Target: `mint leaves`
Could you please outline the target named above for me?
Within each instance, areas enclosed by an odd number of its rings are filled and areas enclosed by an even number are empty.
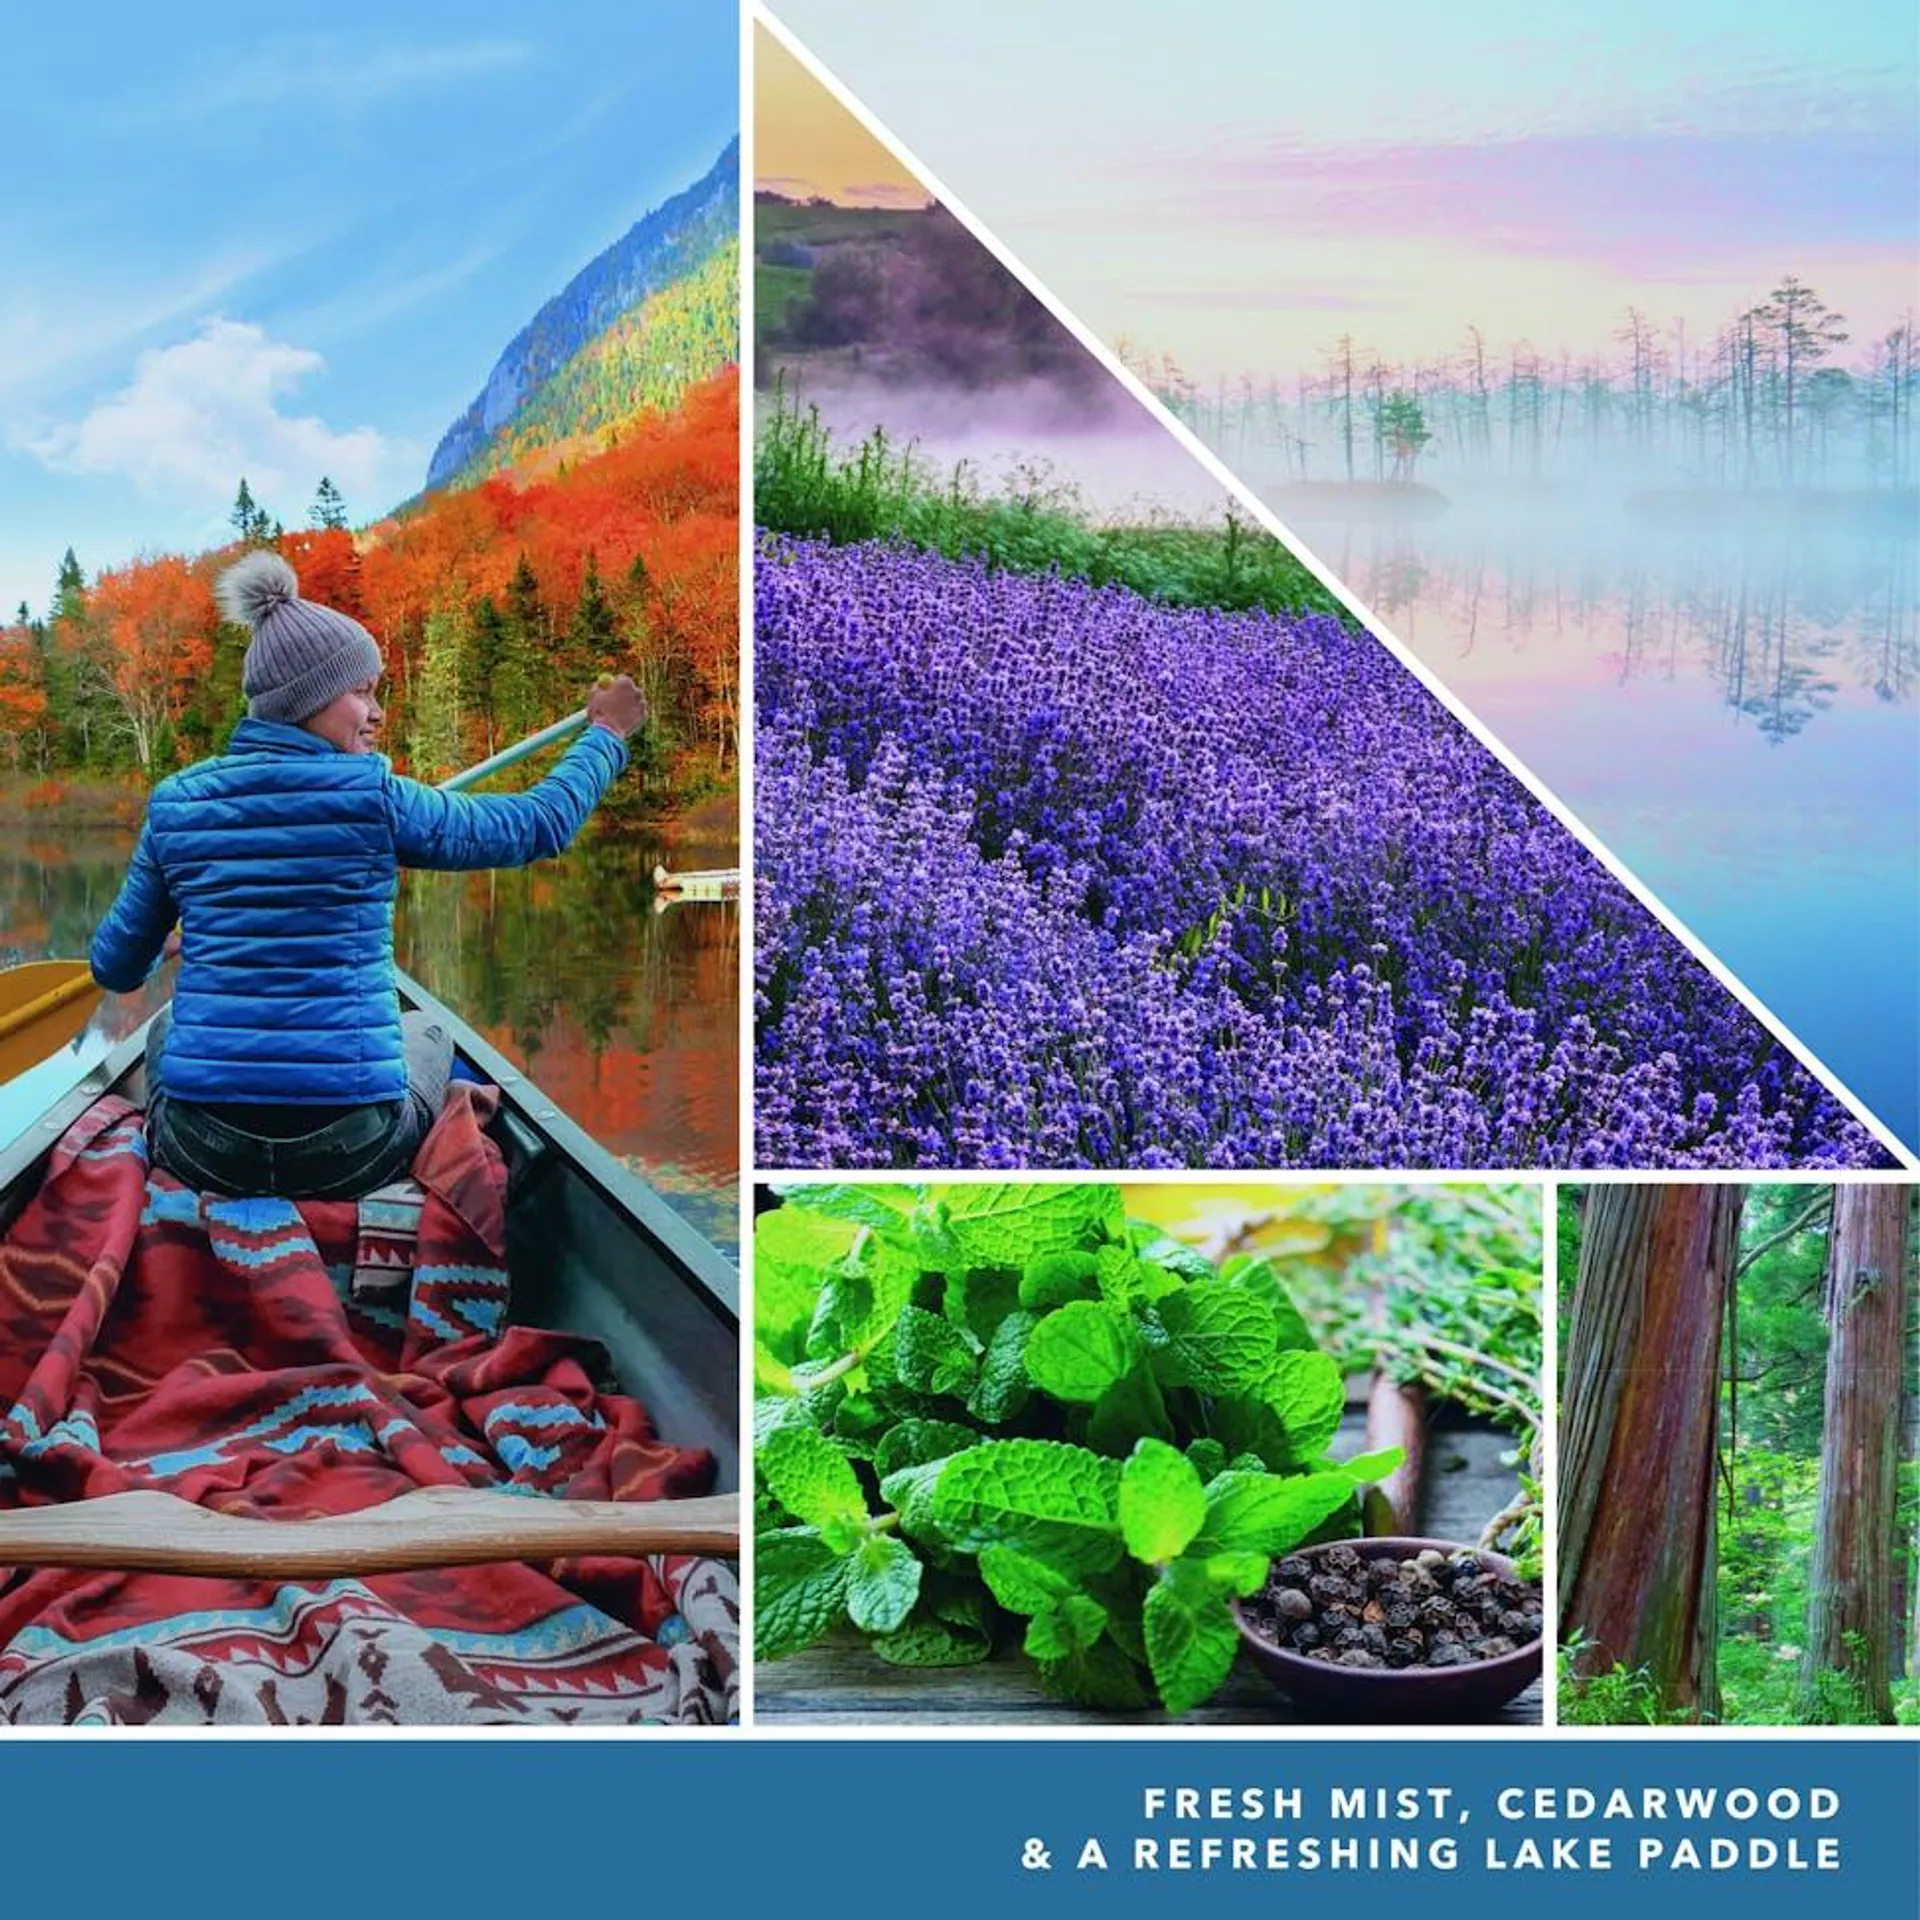
[[[1339,1367],[1316,1350],[1274,1264],[1235,1262],[1225,1276],[1154,1228],[1127,1223],[1115,1187],[984,1182],[948,1187],[835,1184],[798,1188],[756,1224],[756,1655],[774,1661],[848,1624],[883,1658],[905,1665],[957,1664],[1019,1650],[1051,1693],[1094,1709],[1191,1711],[1224,1682],[1238,1646],[1228,1601],[1261,1585],[1270,1559],[1319,1534],[1354,1530],[1359,1486],[1398,1464],[1391,1451],[1341,1465],[1326,1458],[1345,1404]]]
[[[1173,1560],[1183,1553],[1200,1529],[1207,1516],[1207,1496],[1199,1474],[1188,1458],[1167,1444],[1149,1437],[1140,1439],[1122,1471],[1119,1495],[1120,1522],[1125,1545],[1134,1558],[1151,1565]]]
[[[1027,1343],[1024,1362],[1032,1384],[1062,1401],[1091,1405],[1128,1374],[1141,1351],[1141,1339],[1134,1321],[1126,1311],[1099,1302],[1077,1301],[1059,1307],[1036,1324]]]
[[[1145,1642],[1153,1680],[1169,1713],[1186,1713],[1212,1695],[1227,1678],[1237,1646],[1237,1631],[1205,1569],[1181,1562],[1155,1583],[1146,1597],[1144,1611]]]
[[[1096,1572],[1116,1564],[1122,1553],[1118,1508],[1120,1472],[1116,1464],[1077,1446],[1042,1440],[1011,1440],[981,1444],[951,1458],[934,1489],[931,1517],[934,1530],[947,1545],[976,1551],[1000,1543],[1019,1547],[1063,1572]]]
[[[775,1498],[804,1525],[820,1534],[836,1551],[846,1551],[867,1532],[868,1512],[863,1490],[846,1455],[817,1431],[803,1426],[786,1426],[769,1435],[758,1453],[758,1471]]]

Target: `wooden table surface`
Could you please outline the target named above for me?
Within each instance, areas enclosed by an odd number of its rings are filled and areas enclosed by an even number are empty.
[[[879,1660],[849,1628],[785,1660],[755,1666],[752,1686],[754,1718],[842,1726],[904,1722],[1021,1728],[1073,1724],[1160,1726],[1324,1724],[1301,1714],[1240,1654],[1226,1684],[1210,1702],[1174,1722],[1162,1712],[1096,1715],[1043,1694],[1031,1665],[1014,1650],[968,1667],[903,1669]],[[1421,1530],[1433,1537],[1471,1541],[1514,1492],[1514,1473],[1498,1457],[1513,1444],[1510,1436],[1486,1424],[1449,1417],[1430,1429],[1421,1505]],[[1538,1680],[1519,1697],[1480,1725],[1538,1726],[1544,1693]],[[1335,1453],[1343,1457],[1361,1448],[1362,1418],[1351,1408]]]

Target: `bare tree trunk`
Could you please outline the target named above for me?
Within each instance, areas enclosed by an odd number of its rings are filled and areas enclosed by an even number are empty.
[[[1714,1655],[1715,1476],[1722,1329],[1745,1189],[1730,1185],[1597,1185],[1591,1187],[1584,1218],[1579,1271],[1569,1328],[1562,1412],[1560,1527],[1561,1638],[1584,1634],[1583,1671],[1644,1667],[1669,1715],[1696,1719],[1718,1717],[1719,1704]]]
[[[1896,1497],[1906,1318],[1906,1267],[1909,1188],[1876,1184],[1838,1186],[1829,1248],[1825,1308],[1830,1334],[1826,1373],[1822,1454],[1805,1652],[1801,1673],[1801,1708],[1808,1719],[1822,1716],[1815,1687],[1823,1670],[1838,1670],[1852,1682],[1869,1717],[1884,1724],[1893,1720],[1890,1680]]]
[[[1891,1606],[1893,1638],[1888,1661],[1889,1676],[1897,1680],[1909,1677],[1915,1652],[1910,1632],[1914,1601],[1914,1584],[1909,1578],[1909,1568],[1913,1563],[1914,1540],[1896,1541]],[[1920,1462],[1920,1392],[1915,1392],[1911,1380],[1902,1395],[1900,1425],[1903,1459],[1910,1465]]]

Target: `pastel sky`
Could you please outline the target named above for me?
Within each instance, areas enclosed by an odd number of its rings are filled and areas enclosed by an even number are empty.
[[[811,73],[775,38],[761,29],[755,36],[754,160],[756,183],[801,199],[818,193],[847,206],[910,206],[922,205],[928,195],[916,176],[822,89]]]
[[[1457,350],[1469,322],[1548,351],[1606,351],[1629,303],[1699,339],[1794,271],[1850,319],[1857,347],[1914,308],[1920,224],[1920,20],[1907,0],[1810,9],[1789,0],[1619,0],[1606,8],[1501,0],[1442,10],[1429,0],[1375,0],[1360,14],[1302,0],[1220,0],[1203,10],[1150,0],[973,0],[964,8],[842,0],[784,0],[771,11],[1025,264],[1101,335],[1168,351],[1201,376],[1309,371],[1343,330],[1393,358],[1433,358]]]
[[[617,9],[567,0],[532,9],[495,0],[423,0],[400,9],[354,0],[292,17],[193,0],[158,8],[111,3],[7,11],[0,63],[11,76],[0,176],[0,613],[46,609],[61,554],[71,544],[89,574],[147,551],[197,550],[220,539],[240,476],[287,526],[302,525],[322,472],[342,488],[355,522],[369,520],[418,489],[437,438],[479,390],[498,353],[545,299],[652,206],[705,173],[738,126],[737,29],[731,9],[642,0]]]

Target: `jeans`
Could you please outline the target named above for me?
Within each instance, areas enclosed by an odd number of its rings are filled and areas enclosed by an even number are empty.
[[[252,1133],[224,1118],[218,1105],[177,1101],[164,1094],[161,1066],[170,1015],[164,1010],[150,1023],[146,1047],[149,1160],[200,1190],[241,1197],[270,1196],[297,1199],[356,1199],[405,1175],[444,1102],[454,1054],[451,1036],[428,1013],[408,1012],[402,1018],[409,1087],[406,1099],[357,1109],[305,1135],[282,1140]]]

